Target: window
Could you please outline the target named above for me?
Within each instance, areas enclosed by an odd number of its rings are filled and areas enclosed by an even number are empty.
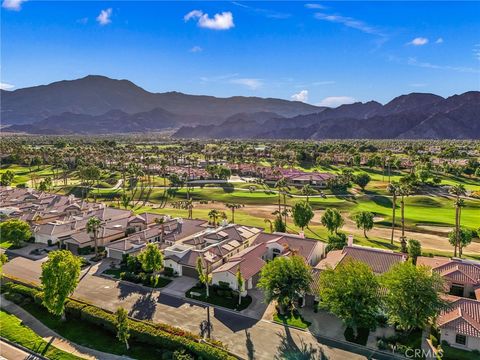
[[[461,284],[457,284],[453,283],[450,289],[450,294],[456,296],[462,297],[464,293],[464,286]]]
[[[462,345],[466,345],[466,336],[461,334],[456,334],[456,337],[455,342],[458,344]]]

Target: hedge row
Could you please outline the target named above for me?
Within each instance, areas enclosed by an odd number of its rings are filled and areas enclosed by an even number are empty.
[[[218,360],[223,359],[232,360],[237,359],[223,350],[204,343],[199,343],[197,337],[192,334],[164,324],[150,324],[145,322],[129,319],[130,334],[132,340],[170,350],[184,349],[193,354],[198,358],[204,360]],[[96,325],[116,334],[115,317],[112,313],[106,311],[95,306],[89,305],[72,299],[68,299],[65,304],[65,314],[67,318],[74,319],[79,319]],[[11,294],[19,294],[33,299],[36,303],[41,304],[43,299],[41,291],[37,289],[18,284],[10,283],[4,284],[4,289]]]

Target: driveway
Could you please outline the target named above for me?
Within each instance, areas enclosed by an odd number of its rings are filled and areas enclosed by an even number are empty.
[[[174,278],[172,282],[165,287],[162,291],[163,292],[169,294],[178,296],[183,297],[185,296],[185,292],[194,286],[195,286],[198,281],[198,280],[186,276],[182,276],[180,277]]]
[[[307,332],[289,328],[281,325],[262,320],[253,319],[234,312],[210,307],[210,311],[213,328],[212,336],[227,345],[228,349],[246,359],[270,360],[275,359],[322,359],[326,358],[336,360],[346,359],[350,360],[365,359],[368,355],[363,351],[335,341],[320,339]],[[148,290],[133,284],[129,284],[97,276],[91,276],[96,271],[95,266],[88,271],[84,271],[73,297],[82,300],[111,311],[115,311],[119,307],[123,307],[135,318],[160,322],[179,327],[194,333],[199,333],[200,323],[206,319],[207,307],[158,290]],[[4,265],[4,273],[6,277],[13,277],[39,285],[40,268],[41,262],[18,257]],[[187,283],[179,284],[176,291],[183,290]]]

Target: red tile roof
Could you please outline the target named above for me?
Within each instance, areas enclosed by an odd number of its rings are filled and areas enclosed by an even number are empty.
[[[442,311],[437,320],[437,323],[440,328],[447,328],[453,330],[457,333],[462,334],[467,336],[480,337],[480,301],[464,298],[459,298],[453,302],[449,308]]]
[[[324,270],[329,266],[334,268],[347,259],[351,258],[365,263],[371,267],[373,272],[377,274],[381,274],[386,272],[395,264],[406,260],[406,256],[403,254],[391,251],[353,245],[354,246],[347,246],[342,250],[330,251],[325,258],[319,262],[315,269]]]

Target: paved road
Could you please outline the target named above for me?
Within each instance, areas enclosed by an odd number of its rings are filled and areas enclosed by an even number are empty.
[[[224,310],[212,308],[211,313],[213,328],[213,336],[227,345],[230,350],[247,359],[319,359],[350,360],[365,359],[369,354],[358,355],[338,348],[338,345],[327,339],[318,339],[308,332],[292,329],[266,321],[247,317]],[[92,275],[95,270],[93,267],[88,274],[83,271],[81,280],[74,295],[76,298],[87,301],[101,307],[114,311],[120,306],[126,308],[133,317],[167,323],[198,334],[201,321],[206,319],[206,307],[177,297],[156,291],[144,290],[135,285],[131,285]],[[3,267],[5,275],[23,279],[29,282],[39,284],[40,262],[19,257],[12,260]],[[346,348],[354,352],[354,348]]]
[[[0,360],[4,359],[9,360],[40,360],[42,359],[38,357],[30,354],[18,348],[11,345],[10,344],[0,340]]]

